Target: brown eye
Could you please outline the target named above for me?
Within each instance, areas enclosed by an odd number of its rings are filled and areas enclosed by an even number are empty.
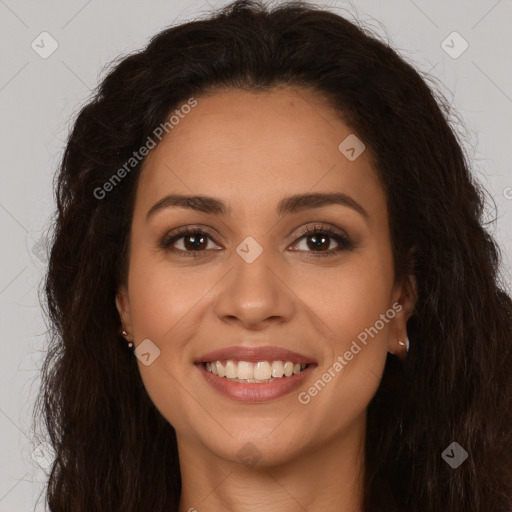
[[[311,235],[307,235],[305,238],[308,249],[315,251],[317,250],[328,249],[331,244],[331,238],[329,235],[321,234],[313,234]]]
[[[205,249],[207,244],[207,237],[203,236],[199,234],[190,234],[180,238],[184,240],[183,246],[184,244],[184,250],[192,250]]]
[[[333,229],[319,226],[315,227],[308,227],[297,240],[301,241],[303,238],[304,240],[303,248],[299,248],[296,252],[308,252],[310,256],[314,257],[319,256],[329,256],[337,254],[342,251],[351,249],[354,245],[348,236],[334,231]]]
[[[218,248],[218,246],[214,243],[212,248],[207,246],[209,241],[215,242],[207,232],[197,229],[191,229],[187,227],[185,228],[181,228],[165,236],[159,243],[159,247],[164,250],[180,256],[187,257],[185,256],[195,257],[199,256],[203,253],[213,248]]]

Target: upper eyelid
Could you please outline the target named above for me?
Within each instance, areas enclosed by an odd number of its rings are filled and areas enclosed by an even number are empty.
[[[314,222],[316,223],[306,225],[305,227],[300,229],[299,232],[294,236],[298,236],[302,237],[311,231],[319,231],[324,230],[328,232],[330,231],[340,236],[349,237],[346,231],[332,224],[323,222]]]

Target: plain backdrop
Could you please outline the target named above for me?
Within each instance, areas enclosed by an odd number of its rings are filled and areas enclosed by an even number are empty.
[[[229,2],[176,0],[126,1],[71,0],[57,1],[0,0],[0,225],[1,229],[0,278],[0,512],[44,511],[42,501],[36,502],[44,484],[50,454],[43,438],[35,437],[32,431],[32,410],[39,385],[39,369],[47,346],[46,329],[38,294],[47,261],[44,234],[54,207],[52,183],[73,118],[104,74],[104,66],[114,58],[145,46],[151,36],[167,26],[198,17]],[[502,246],[504,284],[510,291],[512,252],[512,173],[510,163],[512,112],[512,68],[510,64],[512,0],[435,1],[429,0],[345,1],[316,2],[341,14],[355,16],[370,26],[411,63],[439,80],[447,97],[464,122],[464,126],[455,127],[464,137],[475,173],[494,199],[497,209],[488,214],[489,228]]]

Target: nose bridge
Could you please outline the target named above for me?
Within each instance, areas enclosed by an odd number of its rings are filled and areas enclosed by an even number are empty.
[[[293,301],[291,295],[282,281],[278,267],[280,263],[272,253],[272,249],[268,247],[264,248],[253,237],[247,237],[237,247],[232,256],[232,270],[217,298],[215,307],[216,313],[221,319],[237,319],[247,326],[255,327],[271,318],[289,319],[293,311]]]

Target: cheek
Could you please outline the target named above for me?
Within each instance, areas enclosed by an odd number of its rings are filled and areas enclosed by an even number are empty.
[[[152,401],[160,412],[174,427],[185,428],[183,411],[187,410],[187,399],[190,400],[190,395],[184,391],[183,383],[191,370],[191,363],[187,355],[186,348],[190,335],[190,324],[197,324],[198,319],[194,318],[198,305],[198,299],[205,294],[205,283],[187,270],[172,269],[164,262],[155,260],[155,256],[138,253],[131,258],[129,276],[130,306],[134,336],[137,344],[148,338],[158,347],[159,355],[147,367],[141,360],[137,360],[139,371],[146,390]]]
[[[315,296],[317,301],[315,312],[329,328],[323,342],[326,349],[322,367],[317,369],[317,374],[310,387],[302,390],[302,394],[298,397],[311,428],[321,430],[325,436],[333,436],[342,429],[348,428],[348,424],[356,418],[361,417],[378,388],[386,360],[389,328],[395,311],[390,311],[391,274],[384,274],[382,265],[367,262],[338,272],[334,278],[324,282],[323,294],[310,288],[310,296]],[[381,320],[382,314],[387,321]]]
[[[378,387],[386,359],[390,326],[395,313],[390,303],[393,286],[392,259],[381,251],[366,251],[362,257],[351,259],[351,264],[341,268],[324,282],[323,293],[316,292],[317,300],[316,311],[329,328],[326,339],[328,347],[324,366],[317,377],[326,383],[325,389],[321,383],[316,387],[322,391],[312,390],[312,394],[324,395],[316,402],[320,405],[337,404],[347,410],[353,409],[354,414],[366,407]]]
[[[207,285],[203,280],[198,278],[191,268],[184,269],[172,268],[163,261],[155,261],[155,256],[134,256],[130,270],[129,282],[130,290],[130,307],[132,315],[134,332],[137,338],[146,338],[165,339],[173,327],[191,312],[198,301],[204,295]]]
[[[377,258],[354,258],[353,264],[341,267],[328,278],[316,292],[312,286],[309,293],[315,296],[315,307],[329,329],[328,336],[337,352],[346,350],[350,343],[363,331],[373,325],[388,309],[393,286],[392,279],[392,270],[388,262]],[[383,331],[388,331],[384,326]]]

